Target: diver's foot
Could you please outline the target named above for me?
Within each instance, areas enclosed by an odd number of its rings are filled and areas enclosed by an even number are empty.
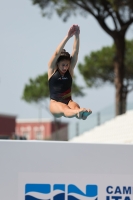
[[[83,111],[82,118],[84,120],[88,119],[86,118],[93,112],[89,109],[87,110],[84,112]]]
[[[87,110],[83,108],[82,108],[80,109],[79,110],[77,114],[76,118],[81,119],[82,119],[83,113]]]

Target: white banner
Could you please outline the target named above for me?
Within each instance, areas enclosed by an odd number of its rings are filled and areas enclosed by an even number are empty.
[[[111,174],[113,175],[107,174],[109,175],[101,174],[102,175],[94,174],[58,174],[28,173],[20,173],[18,182],[19,186],[18,189],[19,193],[18,199],[21,200],[113,200],[133,200],[133,175],[119,175]]]
[[[133,145],[85,144],[76,144],[64,142],[26,141],[0,141],[0,200],[133,200]]]

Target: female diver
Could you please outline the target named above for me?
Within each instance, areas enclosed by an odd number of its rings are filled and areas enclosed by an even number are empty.
[[[69,118],[76,117],[76,118],[85,120],[92,112],[90,109],[80,108],[80,107],[77,103],[72,100],[71,93],[72,79],[74,72],[74,68],[77,62],[79,49],[79,39],[80,29],[78,25],[73,25],[69,30],[66,36],[58,46],[55,51],[50,60],[48,64],[48,78],[50,94],[50,111],[55,117],[59,117],[63,116]],[[67,42],[72,36],[74,36],[74,40],[73,49],[71,57],[69,53],[65,51],[64,47]]]

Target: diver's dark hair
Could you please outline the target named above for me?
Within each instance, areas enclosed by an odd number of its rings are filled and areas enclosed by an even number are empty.
[[[65,49],[63,49],[58,59],[57,58],[57,63],[63,60],[69,60],[70,62],[71,59],[70,54],[68,52],[67,53]]]

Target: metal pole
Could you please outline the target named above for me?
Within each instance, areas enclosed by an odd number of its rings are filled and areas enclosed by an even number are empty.
[[[76,136],[79,136],[79,122],[77,122],[76,125]]]
[[[100,112],[98,112],[97,115],[97,124],[99,127],[100,123]]]

